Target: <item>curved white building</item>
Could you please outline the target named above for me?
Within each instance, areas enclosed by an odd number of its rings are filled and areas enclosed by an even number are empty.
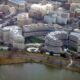
[[[68,33],[64,31],[56,31],[49,33],[45,38],[45,49],[50,52],[59,53],[61,53],[63,51],[62,48],[64,46],[68,39]]]

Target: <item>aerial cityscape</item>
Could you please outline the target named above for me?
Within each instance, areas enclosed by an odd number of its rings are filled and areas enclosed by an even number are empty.
[[[0,71],[0,80],[80,80],[80,1],[78,0],[0,0]]]

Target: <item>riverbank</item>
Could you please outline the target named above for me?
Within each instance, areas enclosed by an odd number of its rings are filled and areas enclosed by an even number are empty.
[[[73,64],[69,67],[67,67],[70,62],[69,59],[60,57],[53,56],[49,56],[44,54],[40,54],[36,53],[38,54],[34,53],[30,53],[22,51],[21,52],[19,51],[20,52],[12,51],[3,51],[1,52],[0,53],[0,65],[10,64],[14,64],[27,63],[40,63],[55,67],[59,68],[63,68],[68,70],[80,72],[80,60],[73,60]]]

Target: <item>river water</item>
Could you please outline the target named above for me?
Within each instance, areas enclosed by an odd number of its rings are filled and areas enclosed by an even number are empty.
[[[1,65],[0,68],[0,80],[80,80],[80,73],[68,71],[63,69],[59,69],[48,66],[42,64],[30,63],[26,63],[28,64],[24,64],[10,65]]]

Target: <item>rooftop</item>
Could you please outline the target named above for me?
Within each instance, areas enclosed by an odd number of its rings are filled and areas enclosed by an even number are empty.
[[[25,4],[26,1],[24,0],[9,0],[10,2],[18,4]]]

